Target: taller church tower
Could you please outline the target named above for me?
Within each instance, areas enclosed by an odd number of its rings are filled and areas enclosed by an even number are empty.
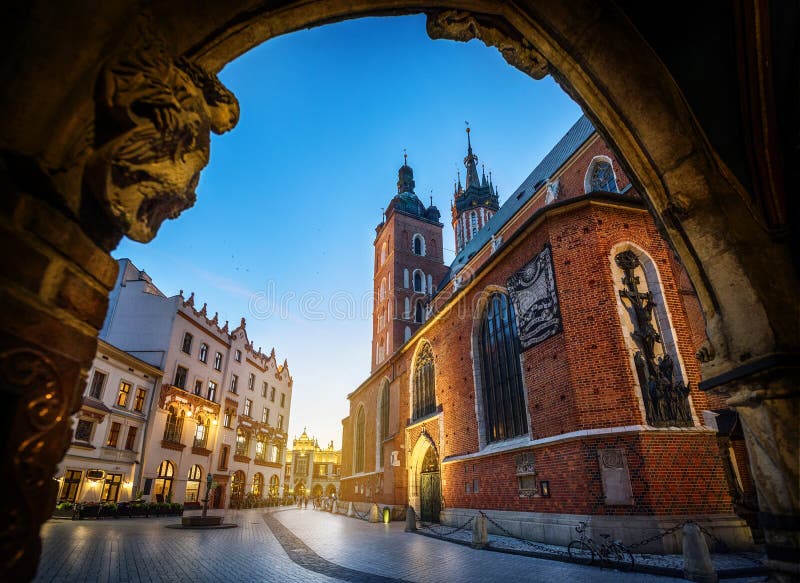
[[[427,208],[414,193],[415,183],[412,170],[404,154],[404,163],[398,170],[397,193],[388,204],[383,220],[376,228],[376,237],[374,243],[374,293],[372,363],[372,371],[376,368],[390,355],[407,341],[426,319],[426,305],[448,270],[443,261],[442,235],[444,226],[440,221],[440,211],[431,203]]]
[[[451,207],[452,215],[452,223],[455,237],[456,253],[460,252],[464,247],[485,224],[499,208],[499,198],[496,190],[491,181],[491,174],[488,181],[484,170],[481,178],[478,177],[477,168],[478,157],[472,152],[470,137],[470,128],[467,127],[468,150],[464,162],[466,169],[466,189],[463,188],[459,177],[458,182],[454,189],[454,201]]]

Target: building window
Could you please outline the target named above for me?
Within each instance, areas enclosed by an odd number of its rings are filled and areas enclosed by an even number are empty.
[[[121,428],[121,424],[117,422],[112,422],[111,425],[106,445],[107,447],[116,448],[118,443],[119,435]]]
[[[364,408],[362,405],[358,411],[356,419],[355,434],[355,441],[354,469],[355,473],[360,473],[364,472],[365,456],[365,415]]]
[[[72,470],[66,470],[60,495],[60,499],[67,501],[74,502],[76,499],[82,476],[82,471]]]
[[[117,406],[123,408],[127,406],[128,401],[131,389],[131,384],[124,381],[123,380],[120,384],[118,396],[117,401]]]
[[[269,408],[263,406],[261,422],[265,424],[269,424],[269,416],[270,412]]]
[[[199,465],[195,464],[190,469],[187,479],[185,498],[185,502],[197,502],[199,498],[200,485],[202,481],[202,470]]]
[[[268,384],[267,382],[263,382],[262,386],[262,390],[261,395],[263,398],[267,398],[268,390]]]
[[[243,471],[238,470],[232,475],[231,486],[231,506],[237,506],[241,502],[244,496],[244,492],[246,477]]]
[[[278,415],[277,420],[277,427],[279,430],[283,430],[283,422],[284,418],[283,415]]]
[[[138,412],[143,412],[146,398],[147,390],[142,388],[137,388],[134,404],[134,410]]]
[[[299,454],[295,460],[295,475],[304,476],[308,476],[308,459],[305,454]]]
[[[188,370],[182,366],[178,366],[175,374],[174,381],[174,385],[179,388],[185,389],[186,382]]]
[[[270,401],[274,403],[275,399],[276,390],[274,386],[270,388]]]
[[[388,380],[384,379],[383,385],[380,393],[379,414],[379,436],[378,440],[379,456],[379,467],[384,466],[384,442],[387,438],[389,434],[389,384]]]
[[[221,447],[218,469],[221,470],[227,470],[228,466],[229,446],[225,445]]]
[[[411,336],[411,330],[409,326],[405,326],[404,333],[404,342],[408,342],[410,340]]]
[[[237,430],[236,445],[236,449],[235,451],[236,455],[247,456],[249,448],[249,435],[240,429]]]
[[[192,334],[185,332],[182,343],[182,351],[187,354],[191,354],[191,349],[193,338]]]
[[[385,300],[386,296],[386,279],[382,278],[379,288],[379,300],[381,301]]]
[[[415,305],[415,309],[414,320],[415,323],[422,323],[424,320],[424,312],[421,301],[417,301]]]
[[[409,273],[408,269],[404,268],[403,271],[403,287],[407,289],[409,288]]]
[[[284,408],[285,404],[286,397],[285,393],[281,393],[280,406]]]
[[[266,442],[263,436],[259,435],[257,438],[255,450],[255,459],[259,461],[265,461],[266,453]]]
[[[204,343],[202,343],[200,347],[199,356],[199,360],[204,363],[207,363],[208,353],[208,345]]]
[[[236,362],[241,362],[241,359],[242,355],[241,351],[237,349],[234,354],[234,358]]]
[[[204,449],[206,449],[209,431],[210,419],[206,417],[205,422],[202,417],[198,417],[195,435],[194,436],[194,447]]]
[[[203,381],[201,380],[196,380],[194,391],[194,395],[200,396],[202,395],[202,391]]]
[[[232,412],[230,408],[226,408],[224,411],[223,418],[223,426],[227,428],[232,428],[232,416],[233,418]]]
[[[208,386],[208,400],[214,402],[215,402],[216,392],[217,388],[217,384],[213,381],[209,381]]]
[[[125,445],[125,450],[135,451],[135,447],[136,437],[139,429],[135,426],[130,426],[127,435]]]
[[[222,363],[222,355],[219,351],[215,353],[214,365],[214,369],[218,371],[221,371]]]
[[[587,172],[588,183],[585,187],[587,193],[600,191],[609,192],[617,192],[618,189],[614,172],[610,160],[604,157],[598,157],[592,161]]]
[[[168,442],[176,443],[180,443],[181,439],[183,422],[185,415],[184,411],[179,412],[172,406],[170,406],[168,412],[164,435],[163,439]]]
[[[280,488],[279,479],[277,475],[273,475],[270,477],[269,488],[269,496],[272,498],[278,497]]]
[[[413,419],[417,419],[433,413],[436,407],[435,398],[434,367],[434,355],[431,346],[428,342],[424,342],[421,347],[416,357],[414,366],[413,389],[414,400],[413,403]]]
[[[470,222],[471,236],[470,238],[474,237],[478,230],[478,220],[477,213],[473,211],[470,216]]]
[[[250,373],[248,381],[248,389],[252,391],[254,390],[255,382],[255,375],[254,373]]]
[[[174,475],[174,466],[169,460],[163,460],[159,466],[157,476],[154,484],[154,488],[153,492],[155,500],[160,502],[164,502],[170,497]]]
[[[424,292],[424,278],[422,274],[419,270],[415,270],[413,277],[413,288],[415,292],[420,292],[420,293]]]
[[[248,399],[245,399],[243,415],[249,417],[251,416],[252,400]]]
[[[419,234],[415,234],[413,237],[413,254],[420,256],[425,256],[425,242],[423,236]]]
[[[237,394],[238,376],[239,375],[232,375],[230,386],[230,391],[235,394]]]
[[[96,399],[101,399],[102,395],[103,388],[106,380],[106,374],[99,371],[95,371],[92,380],[90,390],[90,396]]]
[[[257,472],[253,477],[253,481],[251,490],[252,494],[255,498],[260,498],[263,496],[264,480],[263,474]]]
[[[480,329],[480,357],[479,362],[486,441],[491,442],[506,439],[527,433],[528,429],[519,352],[519,343],[514,308],[507,295],[502,293],[492,293],[487,302]]]
[[[118,498],[122,479],[122,474],[106,474],[101,497],[102,502],[116,502]]]
[[[88,420],[80,419],[77,424],[75,431],[74,437],[76,441],[85,442],[87,443],[91,441],[93,427],[94,423]]]

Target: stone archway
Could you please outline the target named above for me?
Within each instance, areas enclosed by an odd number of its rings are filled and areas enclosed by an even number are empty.
[[[16,251],[5,260],[0,291],[5,318],[0,326],[0,387],[7,402],[0,424],[8,433],[0,477],[9,488],[2,517],[8,526],[0,562],[10,576],[27,580],[34,571],[39,552],[39,529],[56,494],[49,478],[68,445],[69,414],[76,409],[86,368],[92,359],[117,267],[108,254],[122,235],[149,241],[163,220],[192,205],[199,172],[208,161],[208,133],[230,130],[239,115],[234,96],[213,75],[228,62],[262,41],[293,30],[360,16],[427,12],[430,37],[463,40],[478,38],[499,49],[508,62],[537,79],[549,72],[583,107],[607,142],[616,150],[693,279],[707,319],[710,343],[698,356],[703,363],[704,388],[727,393],[739,411],[751,452],[773,567],[782,569],[797,556],[800,537],[796,524],[800,509],[797,454],[799,307],[794,295],[800,286],[784,232],[794,236],[781,205],[787,205],[781,171],[775,163],[776,147],[768,140],[775,111],[764,96],[763,52],[770,50],[761,27],[767,9],[745,8],[745,55],[738,57],[756,86],[747,104],[757,114],[745,144],[757,150],[753,159],[759,184],[747,191],[711,145],[682,88],[635,23],[642,17],[610,0],[509,4],[480,0],[442,0],[432,5],[415,0],[321,0],[315,3],[289,2],[277,8],[263,0],[225,2],[191,12],[176,4],[154,4],[146,15],[134,0],[111,3],[83,0],[62,7],[38,0],[11,13],[16,26],[3,39],[11,48],[0,52],[3,67],[0,181],[3,191],[0,225],[6,246]],[[156,88],[174,96],[169,117],[134,106]]]

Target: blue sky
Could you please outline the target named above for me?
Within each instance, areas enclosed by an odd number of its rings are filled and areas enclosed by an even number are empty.
[[[233,324],[245,315],[250,339],[268,351],[274,346],[280,362],[286,357],[295,382],[289,431],[290,438],[307,429],[321,441],[341,444],[341,419],[349,413],[346,396],[368,376],[370,367],[371,316],[367,298],[371,296],[374,229],[395,190],[404,147],[415,175],[417,195],[426,202],[431,194],[445,221],[445,261],[453,259],[453,239],[449,206],[456,174],[466,153],[465,121],[470,121],[473,148],[498,187],[502,203],[582,113],[550,77],[537,82],[505,63],[497,50],[477,41],[462,43],[427,38],[423,16],[360,19],[295,33],[268,41],[228,65],[219,76],[241,101],[241,119],[233,132],[212,138],[211,161],[201,176],[196,206],[163,225],[156,239],[145,246],[125,239],[112,255],[131,258],[167,294],[195,291],[197,301]]]

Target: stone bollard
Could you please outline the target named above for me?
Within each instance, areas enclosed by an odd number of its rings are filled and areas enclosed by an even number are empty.
[[[485,515],[479,513],[474,517],[471,547],[477,549],[482,549],[486,547],[488,543],[487,521]]]
[[[406,519],[405,532],[413,532],[417,530],[416,517],[415,511],[413,507],[409,505],[406,510]]]
[[[380,522],[380,512],[377,504],[374,502],[370,510],[369,517],[369,523],[376,523]]]
[[[703,583],[717,583],[718,577],[715,571],[705,539],[698,525],[694,523],[686,523],[683,528],[683,539],[684,577],[688,580]]]
[[[345,514],[349,517],[354,517],[355,515],[354,509],[353,502],[349,502],[348,505],[347,514]]]

